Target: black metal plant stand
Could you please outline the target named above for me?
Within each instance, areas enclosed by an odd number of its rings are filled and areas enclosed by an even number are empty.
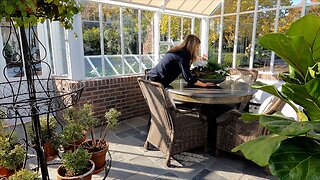
[[[7,62],[7,64],[2,72],[7,82],[0,82],[0,111],[4,116],[5,119],[11,119],[8,121],[14,121],[14,126],[10,135],[11,137],[16,127],[19,120],[24,130],[26,150],[28,152],[29,143],[26,130],[25,123],[26,118],[31,118],[34,136],[34,145],[37,155],[38,169],[40,169],[43,180],[49,179],[49,177],[46,160],[44,156],[42,142],[41,144],[40,123],[39,116],[42,115],[49,117],[49,115],[73,105],[79,101],[84,86],[81,82],[73,83],[72,80],[64,79],[51,78],[51,69],[48,63],[45,62],[46,52],[44,58],[35,58],[35,52],[32,52],[32,42],[37,41],[45,51],[43,44],[38,39],[35,31],[33,27],[28,28],[22,27],[19,28],[20,35],[15,27],[14,28],[13,22],[10,22],[10,31],[8,39],[4,45],[4,49],[9,45],[11,35],[14,35],[18,42],[19,47],[17,52],[15,52],[15,58],[9,57],[3,52],[4,57]],[[14,66],[19,67],[17,72],[19,80],[13,81],[7,75],[6,71]],[[46,66],[49,70],[48,77],[44,79],[39,78],[39,66],[41,63],[40,70]],[[27,159],[27,153],[26,156],[23,167],[25,167]]]

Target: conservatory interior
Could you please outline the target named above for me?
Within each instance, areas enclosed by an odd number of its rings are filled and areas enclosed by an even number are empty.
[[[16,10],[8,8],[10,1],[1,1],[2,13],[0,44],[2,51],[0,58],[0,155],[0,179],[63,179],[60,174],[77,175],[81,163],[93,174],[91,179],[266,179],[319,179],[320,175],[316,169],[319,165],[320,98],[319,94],[320,54],[320,0],[314,0],[83,0],[53,0],[25,0],[20,3]],[[199,56],[207,56],[206,60],[191,64],[191,69],[215,64],[227,71],[227,77],[213,89],[185,87],[186,83],[181,76],[173,82],[174,89],[166,90],[160,84],[148,81],[145,72],[157,65],[166,52],[183,41],[189,33],[198,36],[201,41]],[[70,17],[70,28],[68,22],[55,16],[49,20],[32,14],[41,10],[56,2],[60,4],[57,9],[63,6],[81,9]],[[83,158],[95,156],[93,150],[103,147],[102,164]],[[25,13],[30,22],[14,18]],[[53,154],[47,155],[48,146],[53,147]],[[32,18],[38,19],[38,23],[30,26]],[[1,172],[10,171],[10,177]],[[232,109],[223,109],[227,105],[231,105]],[[68,166],[74,169],[69,173]],[[13,11],[19,12],[11,17]]]

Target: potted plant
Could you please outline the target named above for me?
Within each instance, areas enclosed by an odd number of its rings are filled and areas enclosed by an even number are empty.
[[[47,117],[49,116],[42,116],[40,119],[40,130],[41,142],[43,146],[44,150],[44,153],[47,160],[48,161],[55,159],[58,153],[58,144],[59,146],[58,139],[58,135],[56,131],[57,126],[57,122],[55,118],[53,116]],[[34,131],[32,126],[28,128],[28,133],[32,140],[32,144],[35,145],[34,141],[33,143],[34,135]]]
[[[94,170],[95,164],[90,160],[91,154],[89,153],[81,147],[72,152],[66,152],[61,156],[62,165],[59,166],[57,170],[57,176],[58,180],[67,180],[76,179],[89,180],[91,179],[93,170]]]
[[[25,152],[24,147],[12,139],[9,138],[5,136],[0,136],[0,176],[7,177],[8,177],[13,174],[17,170],[22,167],[22,164],[24,159],[26,155],[26,150]]]
[[[39,175],[39,173],[29,170],[25,169],[21,169],[23,170],[20,170],[11,176],[10,175],[9,180],[40,180]]]
[[[90,112],[89,115],[91,119],[91,121],[87,121],[87,125],[89,129],[91,135],[91,139],[86,141],[82,143],[82,147],[83,147],[89,151],[92,155],[91,159],[95,164],[95,169],[94,174],[101,172],[104,168],[104,166],[106,162],[105,158],[109,147],[109,145],[107,142],[106,138],[108,130],[115,129],[119,125],[118,121],[118,117],[122,114],[114,108],[108,109],[110,110],[105,113],[105,120],[107,121],[103,121],[101,127],[97,128],[100,132],[96,132],[95,126],[96,126],[98,122],[96,118],[93,117],[92,105],[87,104],[86,107]],[[99,137],[96,137],[96,134],[99,134]]]
[[[66,109],[64,115],[64,119],[67,123],[67,125],[63,130],[60,136],[61,136],[61,142],[65,149],[66,150],[73,150],[78,147],[81,143],[85,141],[87,137],[88,124],[93,124],[97,122],[98,121],[94,118],[92,110],[88,103],[86,103],[80,108],[68,107],[70,108]]]
[[[198,66],[192,69],[191,73],[192,71],[193,76],[204,82],[207,82],[220,83],[224,81],[226,76],[230,75],[229,74],[228,68],[223,65],[221,65],[212,61],[208,61],[208,62],[206,65],[202,66]]]
[[[63,129],[59,137],[60,144],[63,146],[65,151],[73,151],[79,147],[81,143],[85,141],[85,137],[83,134],[83,127],[81,124],[75,123],[69,123],[71,124],[67,124]]]
[[[320,17],[310,15],[306,15],[292,24],[289,29],[285,34],[277,33],[268,34],[262,37],[259,41],[260,45],[275,52],[280,57],[288,63],[289,67],[289,74],[280,74],[280,77],[286,82],[282,86],[281,92],[273,86],[259,83],[251,87],[262,90],[280,98],[291,106],[297,112],[298,121],[280,114],[271,115],[253,114],[244,114],[241,118],[248,121],[258,119],[260,125],[267,128],[272,134],[260,137],[254,140],[245,143],[233,149],[233,151],[239,150],[249,159],[261,166],[269,166],[271,173],[275,176],[281,179],[320,179],[320,174],[315,170],[319,167],[320,157],[320,125],[319,121],[320,117],[320,57],[319,52],[320,48]],[[302,106],[302,110],[296,107],[293,103]]]

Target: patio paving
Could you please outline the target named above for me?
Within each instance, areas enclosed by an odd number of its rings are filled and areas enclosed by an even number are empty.
[[[107,179],[144,180],[150,180],[154,179],[158,180],[165,179],[187,179],[198,180],[202,179],[225,180],[252,180],[275,179],[276,178],[266,173],[264,169],[241,157],[226,153],[222,153],[221,157],[217,158],[202,152],[202,149],[196,149],[188,152],[184,152],[174,156],[175,157],[171,161],[174,167],[167,167],[163,164],[165,159],[163,153],[155,149],[147,151],[143,148],[143,145],[147,135],[147,128],[148,116],[142,116],[123,121],[117,130],[109,133],[107,139],[110,144],[110,151],[112,159],[112,166]],[[56,169],[59,165],[49,165],[49,169],[50,179],[56,179]],[[104,172],[93,176],[94,180],[103,179],[104,175]],[[55,161],[51,161],[50,164],[56,163]]]

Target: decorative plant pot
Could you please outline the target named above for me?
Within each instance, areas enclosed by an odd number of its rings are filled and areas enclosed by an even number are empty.
[[[95,164],[95,169],[93,173],[94,174],[96,174],[100,172],[105,168],[106,158],[106,154],[108,150],[109,146],[109,145],[106,141],[102,140],[102,141],[105,145],[105,148],[101,150],[96,151],[85,147],[87,146],[86,145],[82,146],[89,151],[88,152],[92,154],[91,159]],[[92,145],[92,140],[87,140],[89,141],[85,141],[83,144],[87,144]],[[99,141],[98,139],[97,141]]]
[[[0,167],[0,180],[2,177],[7,178],[15,173],[15,171],[18,171],[22,168],[23,164],[21,163],[17,168],[16,170],[12,170],[4,167]]]
[[[43,145],[44,151],[45,156],[47,161],[50,161],[56,158],[58,153],[57,148],[56,150],[51,142],[48,142]]]
[[[89,160],[92,166],[90,170],[82,175],[70,177],[66,177],[64,176],[66,172],[66,171],[62,165],[59,166],[57,170],[57,179],[60,180],[91,180],[92,178],[92,172],[94,171],[95,167],[95,165],[93,161]]]
[[[0,167],[0,179],[2,177],[7,178],[15,173],[15,171],[13,170],[2,167]]]

